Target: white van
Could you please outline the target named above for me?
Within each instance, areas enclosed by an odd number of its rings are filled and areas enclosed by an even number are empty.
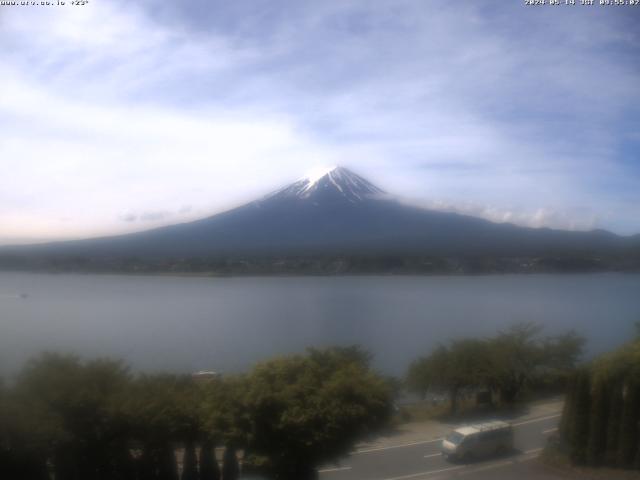
[[[442,453],[447,459],[468,461],[477,458],[509,452],[513,449],[513,433],[511,425],[507,422],[495,420],[490,422],[475,424],[458,428],[449,434],[442,442]]]

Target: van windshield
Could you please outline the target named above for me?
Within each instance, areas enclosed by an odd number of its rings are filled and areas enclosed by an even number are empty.
[[[464,437],[463,435],[455,431],[451,433],[446,437],[446,440],[452,443],[457,445],[458,444],[462,441]]]

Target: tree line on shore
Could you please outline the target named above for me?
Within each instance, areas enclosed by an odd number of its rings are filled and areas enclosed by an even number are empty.
[[[582,356],[585,339],[573,331],[553,336],[542,336],[542,327],[533,323],[518,323],[490,338],[462,338],[440,345],[427,356],[418,359],[410,365],[406,379],[407,385],[410,390],[424,397],[429,393],[445,394],[449,397],[451,414],[457,414],[460,396],[464,392],[486,392],[491,403],[495,397],[502,405],[509,405],[522,398],[523,393],[533,390],[540,392],[561,392]]]
[[[520,273],[623,271],[636,272],[640,270],[640,251],[630,251],[601,255],[571,253],[539,256],[477,255],[410,255],[374,253],[344,254],[264,255],[211,257],[163,258],[132,256],[101,256],[25,254],[0,252],[0,270],[17,270],[63,272],[107,272],[144,274],[177,273],[200,275],[330,275],[379,273],[440,275],[447,274]]]
[[[603,466],[640,469],[640,324],[638,324],[638,337],[614,352],[607,354],[578,370],[571,378],[560,425],[558,449],[560,453],[567,456],[573,464],[599,467]]]
[[[380,428],[390,417],[392,401],[388,382],[370,369],[368,354],[357,347],[336,347],[323,349],[310,349],[306,354],[281,357],[259,364],[248,374],[200,381],[190,375],[156,374],[134,376],[122,362],[105,359],[85,361],[69,355],[44,354],[30,361],[12,383],[0,387],[0,478],[28,480],[164,480],[235,480],[238,476],[237,452],[242,449],[246,468],[251,465],[275,479],[300,480],[315,478],[317,467],[349,452],[358,439]],[[215,447],[224,447],[223,463],[220,470]],[[175,453],[180,450],[182,471],[180,476]]]

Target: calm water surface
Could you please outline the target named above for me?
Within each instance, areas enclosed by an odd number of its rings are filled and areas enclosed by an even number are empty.
[[[206,278],[0,273],[0,373],[14,372],[28,357],[43,350],[72,352],[85,356],[110,356],[124,358],[134,369],[185,371],[213,369],[223,372],[242,371],[257,361],[278,354],[303,351],[307,346],[357,343],[374,352],[376,366],[386,373],[402,374],[412,359],[431,350],[437,343],[460,336],[487,335],[516,321],[535,321],[544,324],[548,333],[574,328],[588,337],[589,354],[599,353],[626,341],[633,333],[633,322],[640,319],[640,275],[605,274],[589,275],[518,275],[463,277],[306,277],[284,278]]]

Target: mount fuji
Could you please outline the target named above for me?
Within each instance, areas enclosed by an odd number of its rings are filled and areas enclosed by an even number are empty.
[[[214,258],[252,256],[357,255],[448,256],[531,257],[549,255],[609,255],[638,249],[639,237],[623,237],[601,230],[587,231],[566,231],[543,228],[527,228],[505,223],[499,224],[475,217],[432,210],[406,205],[355,173],[343,167],[335,167],[298,181],[248,204],[196,221],[125,235],[0,249],[0,253],[20,256],[31,255],[62,258],[71,256],[104,259],[132,258],[155,259]]]

